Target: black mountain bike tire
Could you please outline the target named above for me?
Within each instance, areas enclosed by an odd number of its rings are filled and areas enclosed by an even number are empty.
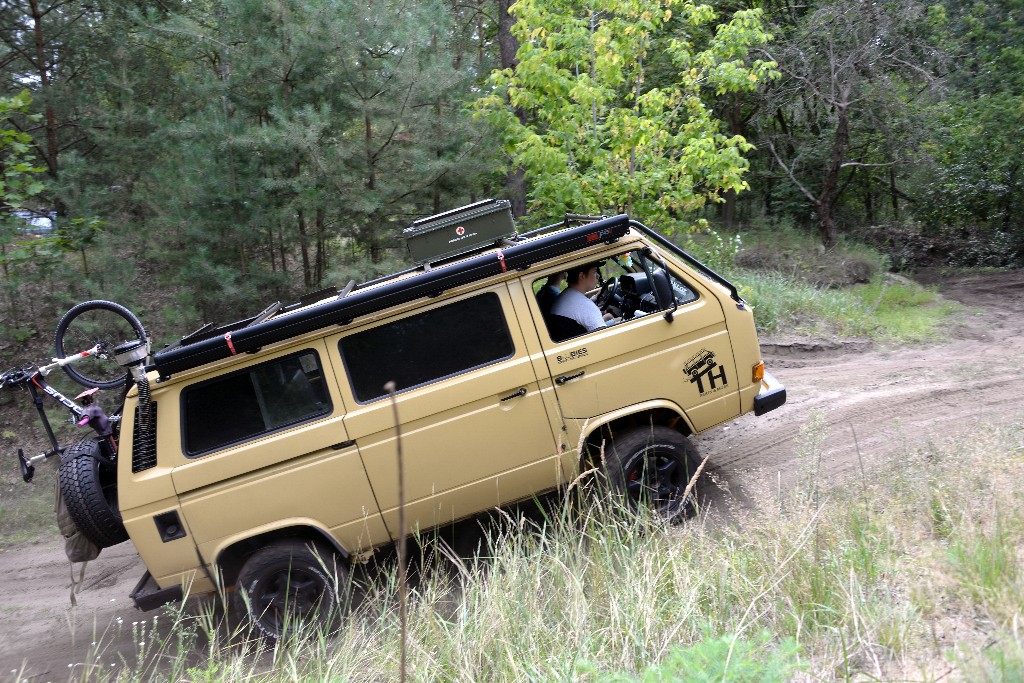
[[[56,358],[65,358],[85,350],[100,342],[107,344],[107,351],[97,359],[62,367],[66,374],[74,381],[88,388],[96,387],[103,390],[115,389],[123,386],[130,375],[127,371],[120,372],[112,353],[113,348],[124,342],[135,339],[146,341],[146,332],[140,320],[127,308],[114,302],[102,300],[92,300],[76,304],[64,314],[57,325],[54,340]],[[95,327],[96,313],[101,315],[103,323],[97,326],[103,329],[91,329],[88,323]],[[132,335],[126,338],[106,338],[115,335],[119,336]]]

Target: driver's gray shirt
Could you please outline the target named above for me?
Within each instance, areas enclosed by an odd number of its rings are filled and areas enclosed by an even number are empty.
[[[555,300],[551,308],[551,315],[558,315],[573,319],[584,327],[588,332],[606,326],[603,316],[598,306],[585,295],[573,288],[566,288]]]

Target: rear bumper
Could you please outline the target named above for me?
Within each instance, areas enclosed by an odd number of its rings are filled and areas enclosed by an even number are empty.
[[[765,371],[760,390],[754,401],[754,411],[755,415],[760,416],[785,404],[786,400],[786,390],[784,385],[783,385],[769,373]]]
[[[177,585],[162,589],[156,583],[149,571],[147,571],[129,596],[140,611],[150,611],[170,602],[181,601],[183,597],[182,585]]]

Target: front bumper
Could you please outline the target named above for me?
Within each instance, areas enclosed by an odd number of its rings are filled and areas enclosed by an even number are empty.
[[[754,412],[756,416],[760,416],[785,404],[786,400],[786,388],[776,378],[766,371],[761,383],[761,388],[754,400]]]

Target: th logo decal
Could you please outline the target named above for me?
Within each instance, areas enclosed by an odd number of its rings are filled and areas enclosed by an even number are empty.
[[[709,393],[713,393],[727,386],[728,382],[724,366],[720,365],[715,361],[713,352],[702,349],[688,360],[684,367],[684,371],[689,377],[689,381],[696,384],[699,392],[702,396]]]

